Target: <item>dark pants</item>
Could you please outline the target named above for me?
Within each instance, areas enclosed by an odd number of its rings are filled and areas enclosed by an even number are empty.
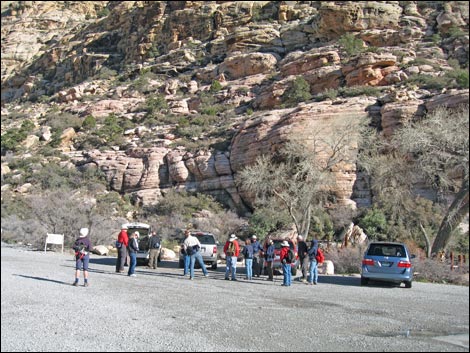
[[[309,260],[308,256],[306,256],[302,259],[301,257],[300,260],[302,275],[302,280],[307,280],[308,276]]]
[[[259,254],[255,254],[253,257],[253,275],[258,276],[259,278],[262,273],[262,271],[264,263],[263,264],[264,260]]]
[[[122,247],[118,249],[118,255],[116,263],[116,271],[124,271],[124,267],[126,260],[127,254],[127,250],[125,246],[122,246]]]
[[[270,261],[266,260],[266,266],[268,277],[269,280],[273,280],[273,261]]]

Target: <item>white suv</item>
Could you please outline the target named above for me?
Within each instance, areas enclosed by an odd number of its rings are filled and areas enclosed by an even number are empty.
[[[148,246],[149,236],[151,233],[151,227],[149,224],[137,222],[131,223],[126,223],[128,234],[129,236],[136,231],[140,232],[139,233],[139,238],[138,242],[139,250],[137,253],[137,263],[143,263],[144,265],[148,263],[149,257],[149,248]]]

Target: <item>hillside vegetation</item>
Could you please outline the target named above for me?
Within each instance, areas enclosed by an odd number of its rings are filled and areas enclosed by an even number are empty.
[[[222,242],[232,231],[240,235],[257,234],[262,238],[273,232],[293,229],[307,236],[342,243],[345,229],[352,223],[360,225],[370,239],[405,241],[425,258],[442,252],[468,255],[468,77],[469,29],[468,3],[459,1],[408,2],[232,1],[65,1],[2,1],[2,139],[2,240],[40,245],[46,232],[64,233],[69,245],[81,226],[89,226],[96,243],[111,245],[122,222],[135,220],[153,224],[166,241],[178,239],[186,226],[213,231]],[[255,171],[251,184],[266,183],[264,190],[249,188],[244,173],[254,166],[270,163],[272,176],[285,166],[289,146],[299,151],[289,163],[300,173],[285,177],[281,191]],[[290,187],[291,200],[279,198]]]

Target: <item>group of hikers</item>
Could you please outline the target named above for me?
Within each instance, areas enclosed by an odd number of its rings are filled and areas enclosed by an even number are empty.
[[[302,273],[301,282],[317,285],[318,279],[318,256],[320,252],[316,238],[312,240],[309,247],[302,236],[298,236],[296,249],[292,249],[287,239],[282,241],[279,256],[280,263],[282,264],[283,280],[282,286],[290,286],[292,282],[291,265],[297,261],[293,251],[297,250]],[[260,277],[265,266],[269,282],[274,280],[274,271],[273,264],[276,256],[273,238],[267,237],[263,245],[258,241],[256,235],[252,236],[246,240],[241,253],[245,261],[246,275],[245,279],[251,281],[253,276]],[[116,273],[124,273],[124,266],[128,266],[128,276],[135,277],[135,270],[139,248],[138,240],[140,236],[138,231],[128,234],[125,223],[121,228],[116,243],[118,254],[116,262]],[[190,280],[194,280],[194,267],[197,260],[201,268],[204,276],[209,276],[200,251],[201,245],[198,238],[192,235],[188,229],[184,233],[185,238],[181,246],[181,251],[184,256],[184,276],[189,275]],[[84,277],[84,286],[89,286],[88,275],[89,254],[92,248],[91,242],[88,236],[89,228],[80,228],[80,234],[73,246],[75,253],[76,266],[74,286],[78,286],[81,268],[83,269]],[[237,261],[240,254],[240,246],[236,234],[231,234],[223,248],[226,260],[225,280],[237,281]],[[149,236],[149,255],[148,268],[153,269],[157,268],[161,245],[160,237],[153,231]]]
[[[312,240],[310,248],[301,236],[297,236],[297,249],[292,249],[287,239],[282,241],[279,256],[279,260],[282,265],[283,281],[282,286],[290,286],[292,283],[292,264],[296,264],[295,250],[297,251],[302,272],[302,276],[300,279],[302,282],[316,285],[318,282],[318,254],[320,253],[317,240]],[[246,275],[245,279],[249,281],[253,279],[253,268],[256,277],[260,277],[263,268],[266,267],[266,271],[268,276],[267,281],[273,281],[274,277],[273,263],[276,255],[274,242],[272,238],[267,237],[263,246],[258,242],[257,238],[254,234],[251,238],[246,239],[242,252],[245,261]],[[224,245],[224,252],[226,256],[226,263],[225,280],[237,281],[236,272],[237,259],[240,253],[240,247],[238,243],[236,235],[233,233]]]

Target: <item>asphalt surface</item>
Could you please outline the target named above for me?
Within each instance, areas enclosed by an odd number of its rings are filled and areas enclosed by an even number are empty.
[[[239,281],[224,281],[223,265],[216,271],[209,271],[209,277],[203,277],[200,269],[196,269],[196,278],[192,281],[184,277],[176,262],[162,262],[157,270],[150,270],[138,265],[135,278],[115,273],[115,258],[92,255],[90,269],[90,287],[72,286],[74,275],[73,255],[54,252],[33,251],[23,248],[9,246],[2,243],[1,254],[1,351],[244,351],[354,351],[358,352],[373,351],[469,352],[469,287],[414,282],[411,289],[378,283],[362,288],[358,276],[319,276],[319,285],[311,286],[295,281],[291,287],[281,287],[282,276],[277,276],[275,282],[268,282],[263,276],[250,282],[243,280],[243,268],[239,268]]]

